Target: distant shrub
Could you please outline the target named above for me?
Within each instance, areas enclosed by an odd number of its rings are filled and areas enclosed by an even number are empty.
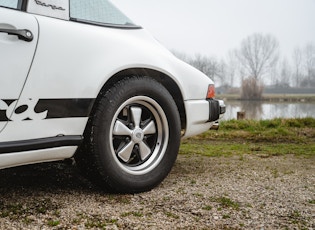
[[[251,77],[244,79],[242,82],[242,91],[241,98],[243,99],[250,100],[254,100],[261,99],[263,94],[264,86],[262,82],[261,82],[257,79],[253,77]]]

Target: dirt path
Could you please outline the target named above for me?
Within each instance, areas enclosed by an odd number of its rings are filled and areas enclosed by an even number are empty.
[[[0,229],[148,229],[276,229],[315,229],[315,158],[296,157],[291,155],[270,157],[248,155],[225,157],[207,157],[184,155],[180,155],[172,172],[166,180],[157,188],[149,192],[135,195],[117,195],[107,194],[99,190],[79,175],[73,166],[58,163],[37,165],[4,170],[0,170]]]

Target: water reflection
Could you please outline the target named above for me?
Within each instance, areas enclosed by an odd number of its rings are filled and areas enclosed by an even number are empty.
[[[237,118],[237,112],[243,111],[246,112],[245,119],[254,119],[258,120],[263,119],[269,119],[281,117],[282,118],[290,118],[315,117],[315,103],[280,103],[282,102],[276,103],[269,102],[249,101],[226,101],[226,112],[224,116],[224,120],[235,119]]]

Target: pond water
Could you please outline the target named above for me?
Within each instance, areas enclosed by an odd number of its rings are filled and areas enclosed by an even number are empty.
[[[225,101],[226,107],[226,111],[223,120],[237,119],[237,112],[244,111],[246,119],[254,119],[258,120],[263,119],[263,120],[267,119],[280,118],[298,118],[311,117],[315,118],[315,103],[311,103],[299,102],[295,103],[289,102],[288,103],[280,102],[276,103],[272,102],[248,101]]]

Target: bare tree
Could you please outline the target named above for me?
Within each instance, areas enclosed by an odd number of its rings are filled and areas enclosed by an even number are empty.
[[[270,35],[257,34],[253,34],[242,41],[240,50],[237,52],[237,56],[240,62],[242,69],[242,73],[246,75],[244,80],[242,75],[242,93],[243,99],[259,99],[262,97],[263,87],[262,76],[271,70],[273,66],[277,63],[279,54],[279,44],[276,38]]]
[[[188,63],[190,64],[205,74],[209,77],[213,79],[214,79],[215,75],[215,72],[217,67],[217,63],[216,59],[207,57],[200,54],[196,54],[195,57]]]
[[[296,86],[299,87],[301,83],[303,75],[303,56],[302,52],[300,48],[295,48],[293,52],[292,59],[293,59],[294,71],[294,78]]]
[[[306,84],[307,85],[304,85],[309,87],[315,85],[315,46],[311,43],[310,43],[306,45],[305,50],[305,59],[306,77]]]
[[[225,65],[223,61],[219,62],[215,57],[210,57],[204,56],[200,54],[197,54],[193,60],[192,58],[189,62],[189,64],[190,64],[202,72],[217,83],[218,80],[223,81],[225,68]]]
[[[223,59],[221,59],[221,60],[218,64],[218,69],[217,67],[216,75],[220,80],[222,85],[226,85],[228,84],[227,82],[228,80],[226,76],[227,76],[227,65]]]
[[[173,50],[171,52],[178,58],[186,62],[202,72],[210,78],[216,82],[218,80],[224,83],[225,80],[226,66],[225,62],[223,60],[219,61],[214,57],[210,57],[199,54],[196,54],[193,58],[189,56],[184,53]]]
[[[227,55],[227,60],[226,77],[228,82],[231,87],[233,87],[235,83],[236,79],[237,71],[239,68],[239,62],[237,58],[237,55],[235,50],[230,50]]]
[[[254,34],[242,40],[240,49],[237,56],[247,76],[251,76],[257,80],[261,80],[262,75],[268,72],[269,69],[277,62],[279,54],[279,44],[276,38],[270,35]]]
[[[269,72],[270,84],[273,85],[278,85],[279,83],[280,75],[279,71],[280,73],[280,66],[278,61],[277,63],[276,63],[270,68]]]

